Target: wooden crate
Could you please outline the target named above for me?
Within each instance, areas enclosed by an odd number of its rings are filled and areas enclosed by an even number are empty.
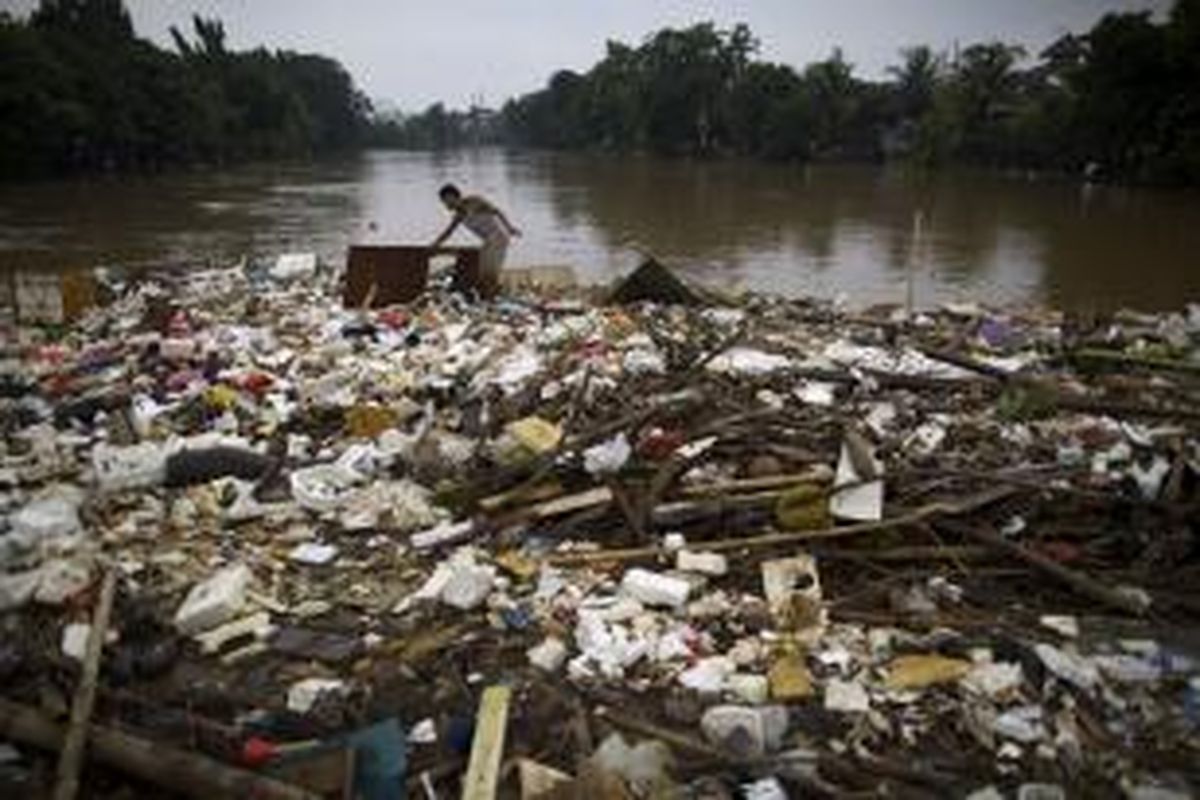
[[[369,299],[371,308],[412,302],[424,292],[429,279],[431,259],[448,254],[455,259],[455,288],[466,291],[477,288],[479,280],[479,252],[477,248],[462,247],[433,249],[423,246],[378,246],[356,245],[349,248],[343,296],[343,302],[346,307],[363,307]]]

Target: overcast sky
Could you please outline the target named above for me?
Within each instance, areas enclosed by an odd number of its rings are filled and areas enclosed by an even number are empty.
[[[1034,52],[1065,32],[1085,30],[1106,11],[1146,9],[1165,14],[1171,0],[725,0],[344,0],[127,0],[139,33],[167,46],[172,23],[188,30],[191,12],[224,20],[229,44],[238,49],[260,45],[322,53],[340,59],[369,97],[406,110],[417,110],[439,99],[458,107],[480,98],[488,106],[543,85],[554,69],[586,69],[602,56],[607,38],[635,43],[654,30],[712,19],[724,27],[744,20],[762,42],[762,57],[801,66],[824,56],[839,44],[859,75],[877,78],[902,46],[926,42],[939,48],[996,38],[1021,43]],[[34,6],[37,0],[0,0],[0,8],[22,12]]]

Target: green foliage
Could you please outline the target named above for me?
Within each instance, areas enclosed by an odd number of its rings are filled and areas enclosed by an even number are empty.
[[[475,107],[465,112],[448,111],[442,103],[436,103],[417,115],[378,115],[373,121],[366,141],[370,146],[428,150],[439,150],[459,147],[498,143],[500,139],[497,114],[491,110]]]
[[[862,80],[839,51],[801,70],[757,59],[758,41],[744,24],[725,30],[708,23],[656,32],[635,46],[609,41],[603,58],[587,72],[559,71],[542,90],[511,100],[499,114],[480,107],[458,112],[437,104],[416,115],[376,115],[340,63],[326,57],[271,50],[230,51],[222,22],[194,16],[190,32],[171,29],[176,50],[168,52],[137,38],[123,0],[45,0],[25,22],[0,12],[0,177],[305,155],[361,145],[443,148],[502,141],[537,147],[709,155],[735,154],[785,160],[901,158],[928,165],[952,162],[1063,171],[1106,179],[1200,185],[1200,0],[1179,0],[1161,23],[1145,13],[1107,14],[1087,32],[1064,36],[1035,58],[1004,42],[976,43],[950,55],[922,46],[904,48],[884,81]]]
[[[243,53],[226,50],[224,26],[217,20],[193,19],[194,42],[176,29],[170,30],[178,52],[168,52],[137,38],[122,0],[44,0],[26,22],[0,14],[0,178],[82,170],[155,168],[170,164],[207,163],[236,159],[303,155],[358,145],[365,137],[370,106],[339,62],[320,56],[261,49]]]
[[[544,89],[508,102],[501,116],[508,141],[538,147],[652,151],[670,154],[737,154],[784,159],[853,159],[904,158],[927,165],[950,162],[1069,171],[1118,180],[1200,183],[1200,0],[1178,0],[1166,22],[1157,23],[1147,14],[1109,14],[1086,33],[1064,36],[1033,60],[1019,47],[996,41],[972,44],[951,56],[924,46],[906,47],[885,81],[861,81],[839,51],[798,73],[789,66],[756,60],[758,43],[745,25],[722,31],[710,23],[656,32],[636,47],[610,41],[604,58],[585,74],[558,72]]]
[[[1007,422],[1028,422],[1047,418],[1055,414],[1058,398],[1055,388],[1048,384],[1036,384],[1031,384],[1011,386],[1005,389],[997,400],[995,410],[998,419]]]

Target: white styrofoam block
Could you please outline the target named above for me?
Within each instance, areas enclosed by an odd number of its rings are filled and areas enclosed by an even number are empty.
[[[302,714],[308,713],[316,703],[322,694],[330,692],[341,692],[345,690],[345,683],[337,679],[307,678],[294,683],[289,689],[287,695],[287,706],[290,711]]]
[[[64,627],[62,634],[61,649],[64,655],[77,661],[82,662],[86,653],[88,640],[91,630],[91,625],[86,623],[70,623]]]
[[[780,706],[765,706],[753,707],[722,705],[709,708],[701,718],[701,728],[708,740],[718,746],[735,748],[739,755],[760,758],[778,747],[788,727],[788,710]]]
[[[227,643],[245,636],[253,635],[256,640],[263,640],[274,630],[274,626],[270,623],[270,616],[268,612],[262,611],[240,618],[199,634],[195,638],[200,643],[202,653],[209,654],[217,652]]]
[[[634,568],[625,573],[622,582],[622,591],[648,606],[681,607],[687,600],[691,590],[691,584],[683,579],[661,574],[638,568]]]
[[[440,594],[441,600],[446,604],[461,610],[469,610],[479,606],[485,601],[492,590],[495,578],[495,571],[493,567],[471,563],[456,566]]]
[[[238,563],[220,570],[205,581],[194,586],[175,615],[174,622],[177,629],[185,635],[194,635],[220,625],[232,619],[241,609],[244,603],[246,589],[252,576],[248,566]]]
[[[317,269],[317,257],[315,253],[286,253],[278,256],[276,262],[270,270],[271,276],[277,280],[285,281],[310,275]]]
[[[170,361],[183,361],[191,358],[197,354],[197,343],[191,339],[185,338],[167,337],[160,342],[160,353],[163,359]]]
[[[538,645],[528,650],[527,653],[530,663],[543,670],[550,673],[557,672],[565,661],[568,654],[568,648],[562,640],[554,637],[548,637]]]
[[[769,697],[769,679],[764,675],[739,673],[728,676],[725,682],[725,689],[743,702],[752,705],[760,705],[766,702]]]
[[[101,491],[118,491],[156,485],[165,481],[167,453],[165,448],[155,442],[146,442],[141,444],[124,447],[111,446],[105,443],[98,444],[92,451],[92,465]]]
[[[728,563],[726,557],[717,553],[703,552],[695,552],[687,550],[681,550],[677,553],[676,566],[679,571],[700,573],[708,575],[719,576],[725,575],[728,571]]]
[[[327,564],[336,558],[338,554],[338,549],[335,545],[310,542],[299,544],[289,552],[289,559],[302,564],[313,565],[322,565]]]
[[[870,698],[865,689],[860,683],[833,679],[827,683],[825,689],[824,706],[827,711],[850,713],[864,713],[870,710]]]

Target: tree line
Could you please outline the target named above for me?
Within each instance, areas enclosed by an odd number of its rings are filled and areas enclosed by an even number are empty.
[[[760,43],[744,24],[725,31],[711,23],[659,31],[635,46],[610,41],[603,58],[587,72],[558,71],[543,89],[511,100],[500,109],[449,110],[442,103],[413,115],[377,115],[341,64],[325,56],[259,49],[239,52],[227,48],[221,22],[194,16],[190,36],[172,28],[173,51],[137,38],[123,0],[44,0],[26,20],[0,12],[0,177],[302,156],[365,145],[431,149],[487,144],[708,156],[737,155],[786,160],[905,160],[925,165],[957,163],[1063,171],[1114,180],[1200,185],[1200,0],[1178,0],[1161,23],[1147,13],[1108,14],[1085,33],[1064,36],[1036,56],[1003,42],[982,42],[940,53],[925,45],[906,48],[882,81],[861,78],[839,50],[801,70],[757,58]]]
[[[169,165],[222,162],[239,159],[301,156],[361,145],[369,124],[370,104],[340,63],[324,56],[260,48],[240,53],[227,48],[222,23],[195,16],[190,37],[173,27],[174,53],[137,38],[123,0],[43,0],[27,20],[0,13],[0,178],[94,170],[155,169]]]
[[[774,159],[821,160],[877,160],[901,158],[929,165],[948,162],[1068,171],[1117,180],[1200,185],[1200,0],[1179,0],[1161,24],[1148,13],[1108,14],[1085,33],[1063,36],[1032,60],[1023,48],[1001,42],[981,42],[944,54],[924,45],[905,49],[885,80],[861,80],[839,50],[801,70],[755,58],[759,43],[745,24],[724,31],[709,23],[657,32],[636,46],[609,41],[604,58],[584,74],[566,70],[553,74],[546,87],[508,102],[500,118],[507,141],[525,146],[699,155],[737,154]],[[418,127],[425,122],[420,114],[409,121]]]
[[[473,106],[466,110],[447,109],[441,102],[430,105],[425,111],[414,114],[393,113],[374,115],[367,141],[370,146],[419,150],[439,150],[474,146],[503,144],[506,140],[503,117],[494,110],[479,106]]]

